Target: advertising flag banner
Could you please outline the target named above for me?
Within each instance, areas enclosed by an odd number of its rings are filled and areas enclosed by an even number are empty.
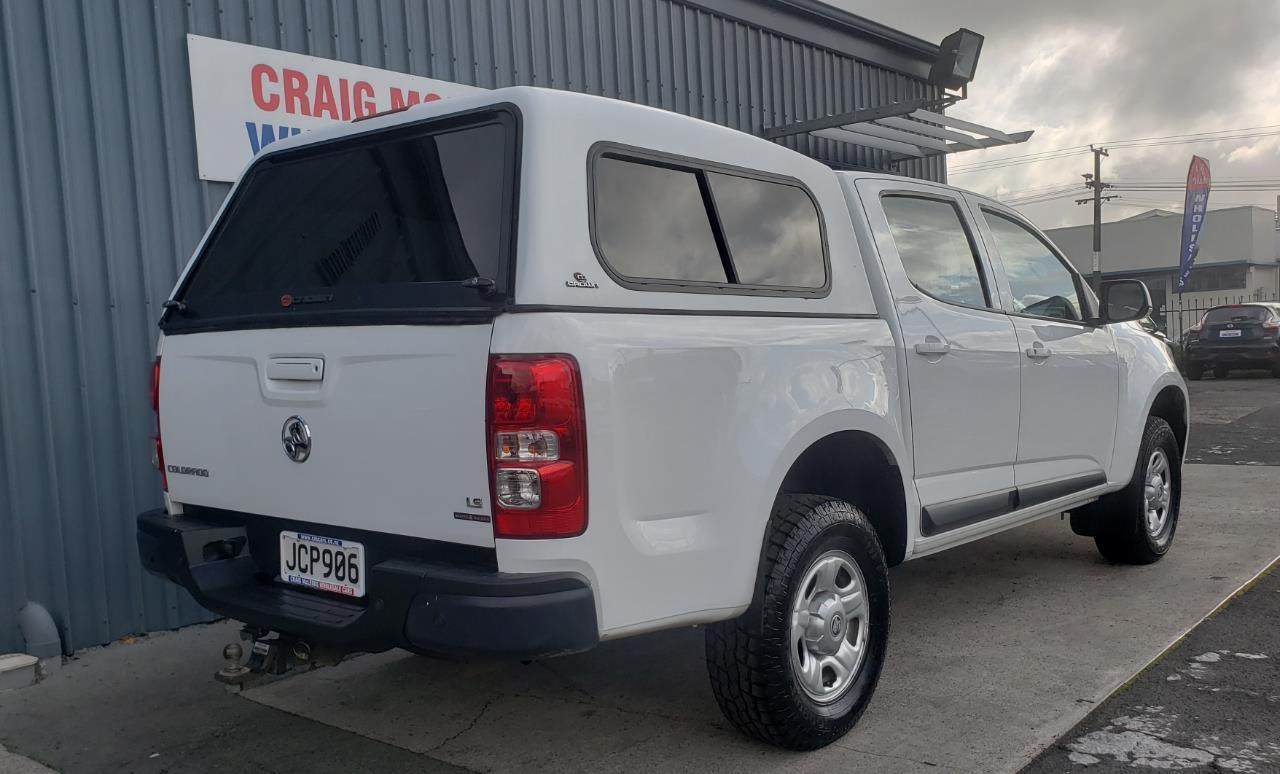
[[[235,181],[248,162],[265,146],[277,140],[335,122],[347,122],[377,113],[480,90],[476,87],[311,56],[188,34],[187,39],[199,178],[204,180]]]
[[[1198,156],[1193,156],[1187,176],[1179,267],[1178,291],[1182,292],[1192,270],[1198,250],[1198,243],[1204,225],[1211,185],[1210,167],[1207,160]]]

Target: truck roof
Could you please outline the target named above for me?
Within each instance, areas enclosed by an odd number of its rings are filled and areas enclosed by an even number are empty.
[[[562,121],[572,114],[574,121],[610,123],[628,119],[628,115],[651,124],[657,123],[666,131],[678,132],[693,129],[711,135],[709,141],[756,148],[754,152],[776,157],[780,153],[793,156],[795,160],[825,166],[809,157],[766,139],[695,117],[612,98],[540,87],[516,86],[476,92],[420,104],[351,122],[337,123],[279,140],[263,149],[256,158],[297,148],[383,130],[432,118],[502,104],[513,104],[524,113],[554,114]],[[837,175],[853,179],[911,180],[996,201],[953,186],[890,174],[864,171],[835,171]]]

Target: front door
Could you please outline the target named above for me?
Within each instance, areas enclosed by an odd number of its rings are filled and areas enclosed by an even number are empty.
[[[922,505],[921,532],[931,536],[1009,512],[1012,507],[1018,434],[1020,354],[1013,323],[998,307],[990,271],[977,249],[963,204],[944,189],[907,187],[870,181],[860,181],[862,191],[902,331],[905,351],[916,484]],[[874,206],[878,193],[881,207]]]
[[[1011,214],[982,208],[989,248],[997,255],[1006,303],[1015,327],[1021,354],[1021,413],[1015,479],[1019,495],[1019,507],[1028,507],[1104,483],[1113,452],[1118,411],[1119,373],[1115,341],[1110,329],[1089,323],[1095,302],[1079,277],[1046,241]]]

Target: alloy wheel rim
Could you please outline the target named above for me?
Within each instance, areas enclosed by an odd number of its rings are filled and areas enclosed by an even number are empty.
[[[821,555],[811,564],[794,592],[789,629],[790,658],[797,683],[810,698],[820,704],[830,704],[844,696],[856,680],[865,660],[868,640],[869,602],[863,575],[850,555],[841,550],[832,550]]]
[[[1163,449],[1156,449],[1152,453],[1148,461],[1144,483],[1144,507],[1146,528],[1150,536],[1159,538],[1168,524],[1170,512],[1172,480],[1168,457]]]

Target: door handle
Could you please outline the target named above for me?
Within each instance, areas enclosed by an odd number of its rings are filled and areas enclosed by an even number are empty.
[[[1041,360],[1049,358],[1053,352],[1049,348],[1038,342],[1036,342],[1033,346],[1026,348],[1025,353],[1027,357],[1036,360]]]
[[[925,340],[914,345],[914,349],[917,354],[928,356],[939,356],[948,354],[951,350],[949,342],[943,341],[933,336],[928,336]]]
[[[268,379],[283,381],[322,381],[324,376],[324,359],[312,357],[276,357],[269,360],[267,364],[266,372]]]

